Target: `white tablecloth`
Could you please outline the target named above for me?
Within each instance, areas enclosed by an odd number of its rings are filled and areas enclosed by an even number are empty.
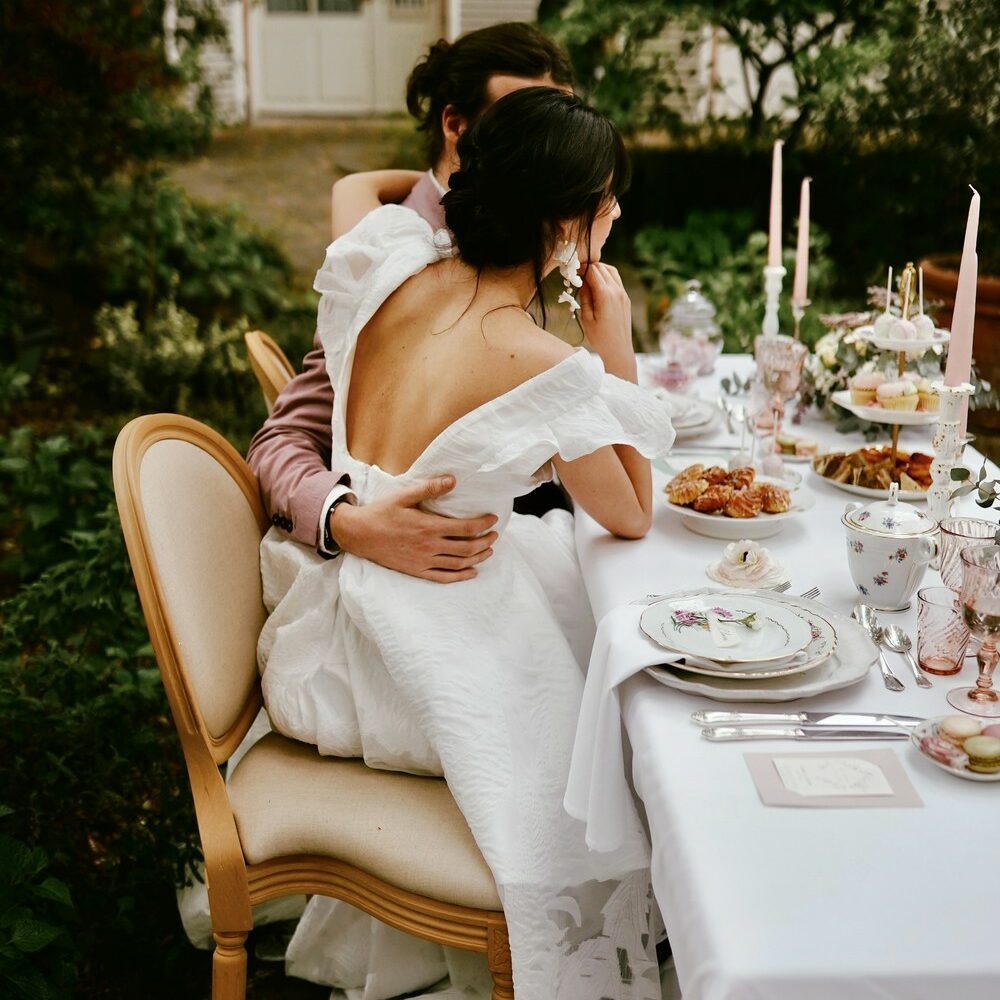
[[[684,1000],[996,1000],[1000,995],[1000,946],[997,935],[1000,894],[1000,785],[961,781],[939,770],[904,743],[801,744],[786,741],[716,744],[702,740],[688,716],[697,708],[766,708],[718,703],[669,689],[641,674],[621,685],[622,716],[633,750],[633,781],[647,813],[653,848],[653,885],[669,932]],[[802,809],[763,807],[742,757],[747,751],[843,750],[848,747],[893,749],[923,800],[923,809]],[[579,554],[596,619],[636,597],[710,583],[703,569],[727,544],[688,532],[677,517],[661,505],[648,538],[636,543],[612,539],[581,511],[576,516]],[[793,593],[818,584],[823,602],[846,614],[856,601],[839,517],[846,502],[855,499],[800,467],[817,501],[812,511],[763,543],[793,570]],[[933,716],[950,713],[945,692],[975,676],[972,659],[959,677],[937,678],[931,691],[916,688],[901,657],[885,654],[907,687],[901,695],[886,691],[876,667],[862,683],[793,706]],[[831,425],[809,416],[800,429],[831,447],[856,447],[861,440],[838,435]],[[750,371],[750,358],[726,355],[714,376],[694,387],[707,399],[717,396],[719,374]],[[904,429],[903,444],[930,450],[927,431]],[[916,636],[916,610],[888,616]],[[701,444],[730,442],[720,422]],[[940,582],[929,570],[923,585]],[[982,514],[967,502],[962,512]]]

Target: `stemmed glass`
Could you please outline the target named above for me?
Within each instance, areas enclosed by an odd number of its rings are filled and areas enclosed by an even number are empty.
[[[1000,635],[1000,545],[989,545],[962,549],[963,576],[960,597],[964,619],[971,633],[982,641],[977,656],[979,676],[974,687],[959,688],[950,691],[947,697],[948,703],[961,711],[974,715],[1000,719],[1000,696],[993,687],[992,675],[1000,656],[996,646]]]
[[[784,414],[784,404],[794,399],[800,388],[802,368],[809,351],[802,343],[786,336],[773,336],[759,335],[754,342],[754,352],[757,363],[757,378],[768,395],[778,405],[773,405],[774,419],[774,437],[776,442]]]
[[[991,545],[997,532],[997,524],[980,518],[962,517],[944,518],[940,523],[940,546],[939,565],[942,582],[958,595],[961,591],[963,576],[962,549]],[[971,657],[976,655],[979,640],[972,640],[965,655]]]

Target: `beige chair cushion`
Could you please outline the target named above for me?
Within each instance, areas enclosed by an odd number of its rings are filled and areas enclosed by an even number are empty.
[[[236,766],[227,785],[246,859],[251,865],[282,856],[310,854],[328,856],[348,863],[399,888],[452,904],[494,911],[501,909],[494,880],[444,780],[370,769],[362,761],[320,756],[315,748],[271,733],[256,744]]]
[[[144,454],[140,469],[141,499],[162,599],[175,635],[183,669],[209,733],[216,738],[225,735],[236,722],[258,680],[255,643],[265,620],[259,565],[260,532],[252,509],[239,487],[222,465],[195,444],[177,440],[165,440],[152,444]]]

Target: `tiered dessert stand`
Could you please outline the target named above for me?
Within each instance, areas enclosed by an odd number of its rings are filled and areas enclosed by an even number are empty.
[[[936,423],[941,419],[938,411],[903,411],[877,406],[853,403],[850,390],[843,390],[833,394],[832,401],[864,420],[892,425],[891,444],[891,463],[895,465],[901,426],[924,426]],[[897,377],[902,378],[907,358],[919,358],[933,347],[946,345],[950,340],[950,332],[935,327],[932,336],[912,339],[901,339],[885,335],[876,325],[858,327],[856,335],[878,349],[896,355]],[[902,319],[910,321],[914,303],[913,287],[916,271],[912,263],[908,263],[899,281],[899,292]],[[908,499],[916,499],[909,493]]]

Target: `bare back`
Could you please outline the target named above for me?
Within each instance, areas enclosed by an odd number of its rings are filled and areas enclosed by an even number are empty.
[[[516,291],[499,281],[477,284],[461,264],[451,259],[434,263],[404,282],[382,305],[359,335],[347,395],[346,436],[349,453],[356,459],[394,474],[404,473],[439,434],[458,419],[562,360],[573,349],[537,326],[516,302]]]

